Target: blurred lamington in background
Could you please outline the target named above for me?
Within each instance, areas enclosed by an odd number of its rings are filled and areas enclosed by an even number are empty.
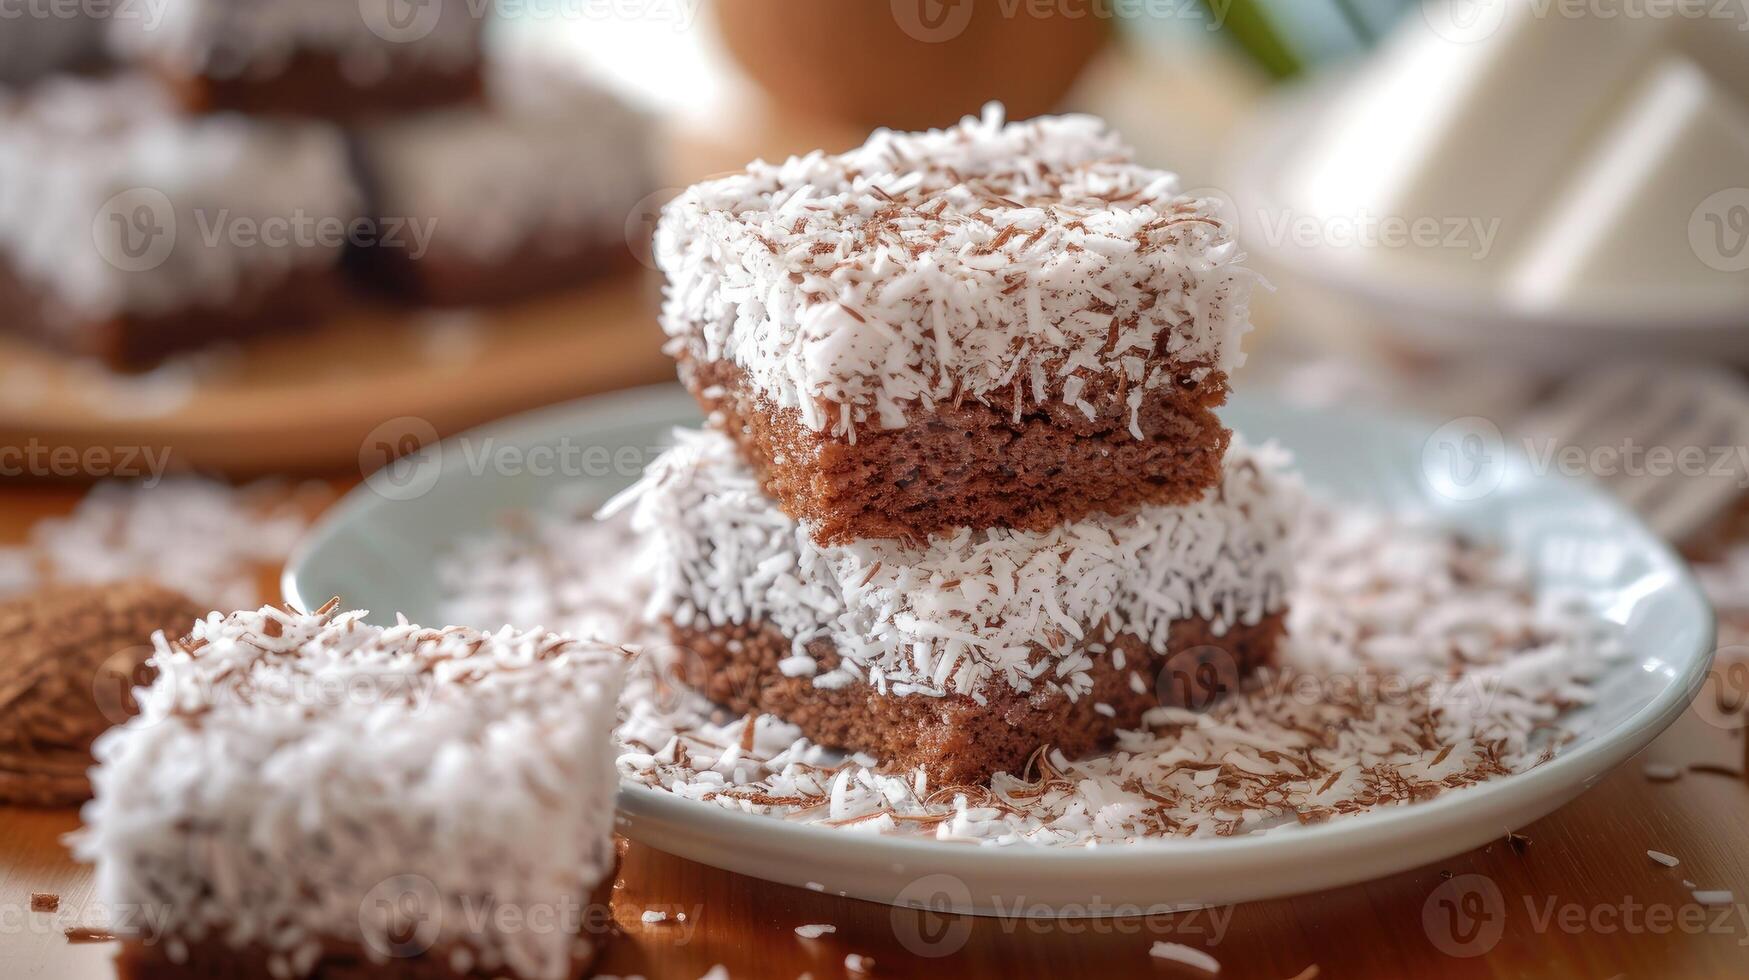
[[[33,342],[126,371],[150,367],[170,355],[220,342],[316,326],[355,306],[470,306],[544,295],[632,264],[624,233],[627,216],[654,185],[650,121],[586,79],[579,66],[496,43],[491,5],[431,4],[396,18],[392,0],[168,0],[130,14],[17,17],[0,24],[0,321]]]

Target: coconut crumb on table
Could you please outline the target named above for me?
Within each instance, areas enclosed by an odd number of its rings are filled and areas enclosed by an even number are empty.
[[[1165,707],[1150,713],[1146,729],[1122,732],[1110,752],[1076,760],[1042,751],[1028,774],[998,774],[988,787],[931,786],[912,773],[879,773],[876,759],[836,752],[803,739],[796,727],[768,715],[757,718],[748,741],[744,718],[718,708],[674,680],[684,654],[638,624],[650,590],[610,557],[633,545],[622,518],[596,523],[584,509],[541,516],[515,532],[465,544],[439,569],[453,605],[481,624],[522,623],[647,645],[629,680],[619,729],[621,774],[633,782],[732,810],[845,829],[981,844],[1083,845],[1153,838],[1292,832],[1295,827],[1426,799],[1534,767],[1554,757],[1571,734],[1562,727],[1563,714],[1591,699],[1591,684],[1623,656],[1618,631],[1570,596],[1536,593],[1528,569],[1510,556],[1420,520],[1314,502],[1299,533],[1296,589],[1277,668],[1202,713]]]
[[[1149,951],[1152,957],[1176,963],[1211,974],[1218,974],[1221,968],[1218,960],[1203,950],[1183,944],[1164,941],[1155,941]]]
[[[1646,763],[1642,769],[1644,776],[1649,780],[1657,782],[1664,782],[1678,780],[1683,773],[1680,767],[1663,763]]]
[[[37,521],[24,545],[0,548],[0,592],[24,590],[39,584],[99,584],[138,579],[149,580],[182,593],[212,608],[227,610],[257,606],[261,600],[256,581],[262,572],[286,561],[310,523],[311,515],[329,494],[320,484],[287,485],[270,480],[240,487],[205,478],[174,477],[157,482],[112,480],[95,484],[69,514]]]
[[[1734,903],[1734,893],[1730,890],[1719,889],[1715,890],[1697,890],[1692,891],[1692,896],[1697,903],[1706,906],[1728,906]]]
[[[872,972],[875,966],[875,961],[872,957],[861,954],[851,953],[846,956],[844,962],[846,970],[852,973],[867,973]]]
[[[1677,858],[1669,854],[1655,850],[1648,850],[1646,853],[1651,860],[1666,867],[1676,867],[1680,862]]]
[[[806,924],[798,926],[794,930],[797,936],[804,939],[817,939],[824,935],[836,932],[836,926],[829,924]]]
[[[642,912],[641,917],[641,921],[646,924],[658,924],[670,921],[670,916],[666,911],[650,909]]]

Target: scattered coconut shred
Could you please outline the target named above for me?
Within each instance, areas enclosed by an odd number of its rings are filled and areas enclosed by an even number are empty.
[[[620,772],[633,781],[722,807],[852,830],[991,844],[1091,845],[1153,837],[1194,837],[1272,831],[1430,797],[1539,765],[1572,735],[1558,724],[1565,709],[1588,702],[1590,683],[1623,654],[1615,630],[1570,600],[1535,593],[1526,570],[1494,551],[1419,521],[1317,504],[1307,512],[1298,544],[1298,580],[1278,667],[1202,713],[1164,707],[1149,714],[1147,730],[1123,732],[1109,753],[1076,761],[1042,752],[1024,774],[999,774],[989,787],[929,786],[921,773],[877,773],[874,758],[833,752],[801,738],[798,729],[772,716],[736,717],[676,683],[685,654],[636,624],[649,589],[628,573],[637,544],[620,519],[596,523],[583,506],[522,519],[496,535],[463,544],[439,569],[451,601],[447,619],[488,628],[508,623],[643,645],[622,705]]]
[[[261,603],[256,578],[263,569],[284,563],[308,527],[311,515],[329,494],[321,485],[291,486],[269,481],[238,488],[218,481],[193,477],[175,477],[156,482],[114,480],[96,484],[70,514],[36,522],[25,545],[0,548],[0,595],[25,592],[47,583],[100,584],[145,578],[217,609],[253,608]]]
[[[1183,944],[1156,940],[1151,946],[1150,953],[1152,957],[1183,965],[1210,974],[1218,974],[1220,970],[1220,962],[1204,950]]]

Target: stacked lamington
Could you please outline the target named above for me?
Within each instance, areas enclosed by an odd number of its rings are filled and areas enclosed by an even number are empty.
[[[625,223],[652,183],[649,121],[587,81],[574,65],[486,44],[485,5],[369,0],[167,0],[107,17],[52,18],[64,46],[41,39],[49,13],[0,19],[0,52],[33,45],[43,56],[0,67],[0,324],[56,348],[124,367],[146,366],[175,351],[317,323],[347,305],[374,298],[404,305],[474,306],[543,294],[631,264]]]
[[[623,667],[620,651],[549,634],[366,626],[355,613],[296,614],[271,609],[204,618],[181,642],[155,637],[154,682],[139,691],[139,715],[100,737],[76,855],[96,865],[96,897],[124,945],[122,975],[135,978],[472,977],[561,980],[586,973],[611,933],[610,894],[616,857],[612,834],[616,784],[611,737]]]
[[[1072,116],[1008,124],[995,111],[942,132],[877,134],[845,155],[812,154],[695,186],[669,206],[657,231],[657,258],[668,278],[663,320],[682,378],[711,416],[711,429],[685,435],[629,496],[656,584],[652,610],[688,652],[710,696],[738,710],[774,713],[810,738],[925,772],[936,783],[981,783],[1050,746],[1071,756],[1093,749],[1161,703],[1184,705],[1230,686],[1270,657],[1284,617],[1296,491],[1279,453],[1234,439],[1213,412],[1225,399],[1254,278],[1209,202],[1177,196],[1173,176],[1141,166],[1098,119]]]

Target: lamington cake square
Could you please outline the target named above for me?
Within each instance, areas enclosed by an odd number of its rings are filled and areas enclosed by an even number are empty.
[[[528,55],[489,61],[485,104],[382,119],[360,127],[354,137],[373,211],[382,227],[401,226],[422,229],[426,240],[386,240],[358,253],[376,279],[412,302],[442,306],[470,306],[506,301],[568,287],[634,264],[627,242],[627,220],[654,185],[652,120],[583,77],[573,65]]]
[[[775,714],[820,744],[867,753],[889,768],[924,770],[931,786],[987,783],[995,772],[1021,773],[1034,752],[1049,745],[1071,757],[1092,751],[1162,706],[1200,710],[1270,660],[1283,625],[1291,573],[1290,534],[1301,495],[1280,450],[1233,442],[1216,485],[1191,504],[1146,506],[1122,517],[1100,515],[1041,531],[959,529],[916,544],[875,539],[824,547],[769,499],[726,435],[708,431],[686,433],[609,512],[629,509],[631,525],[646,542],[638,560],[653,586],[649,617],[667,626],[685,679],[714,700],[737,711]]]
[[[369,626],[355,613],[298,614],[269,608],[200,620],[183,641],[155,637],[155,681],[139,693],[140,714],[99,738],[84,826],[74,837],[75,856],[96,866],[96,900],[113,914],[110,930],[123,940],[122,974],[131,978],[472,977],[560,980],[586,972],[611,933],[610,894],[616,859],[612,833],[616,782],[611,735],[624,665],[619,650],[546,633]]]
[[[1215,415],[1238,363],[1253,282],[1231,233],[1208,200],[1179,196],[1174,176],[1134,163],[1127,147],[1099,120],[1085,116],[1046,117],[1007,125],[994,108],[951,129],[921,133],[876,132],[864,146],[836,156],[818,152],[698,184],[669,204],[658,226],[655,255],[667,281],[661,319],[684,382],[733,437],[783,511],[809,523],[820,543],[921,536],[959,526],[1033,530],[1147,504],[1189,503],[1218,481],[1229,434]]]
[[[143,367],[174,351],[309,323],[346,302],[341,253],[363,207],[340,131],[326,124],[266,121],[231,115],[191,118],[179,115],[162,90],[141,76],[125,75],[103,80],[60,78],[0,102],[0,324],[37,341],[119,367]]]
[[[410,2],[398,0],[181,0],[156,6],[156,16],[115,16],[110,23],[106,45],[118,60],[140,65],[164,81],[186,111],[232,111],[262,115],[291,115],[346,121],[449,105],[478,97],[485,14],[492,6],[468,2]]]

